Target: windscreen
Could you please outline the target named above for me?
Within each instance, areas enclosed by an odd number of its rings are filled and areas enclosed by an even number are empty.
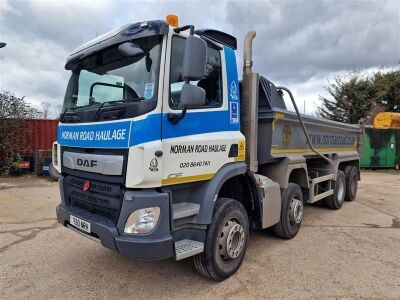
[[[102,108],[107,106],[103,105],[115,101],[120,101],[127,104],[133,102],[156,102],[161,48],[161,36],[153,36],[139,39],[132,40],[132,46],[138,54],[130,56],[120,51],[118,45],[91,56],[79,62],[72,72],[65,95],[63,110],[67,110],[76,112],[98,108],[103,104]]]

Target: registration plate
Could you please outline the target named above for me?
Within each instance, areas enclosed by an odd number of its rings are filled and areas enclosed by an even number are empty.
[[[78,218],[74,216],[70,215],[70,224],[75,227],[79,229],[88,233],[90,233],[90,223]]]

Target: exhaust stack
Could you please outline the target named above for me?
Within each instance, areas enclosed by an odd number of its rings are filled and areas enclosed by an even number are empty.
[[[250,31],[246,34],[244,42],[244,47],[243,66],[243,73],[252,73],[252,71],[251,69],[253,64],[252,57],[252,42],[256,35],[256,32],[254,31]]]
[[[257,154],[258,132],[258,104],[259,82],[259,74],[253,73],[252,68],[253,63],[252,58],[252,42],[256,35],[256,31],[249,31],[246,35],[244,40],[243,73],[242,91],[241,118],[241,130],[246,139],[246,159],[247,169],[252,172],[257,172],[258,168]]]

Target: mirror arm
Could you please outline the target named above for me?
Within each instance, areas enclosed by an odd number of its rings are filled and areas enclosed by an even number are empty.
[[[168,119],[171,123],[176,124],[182,119],[185,117],[187,109],[187,107],[183,107],[181,113],[168,113],[167,118],[168,116]]]
[[[174,29],[174,30],[175,33],[179,33],[183,31],[185,31],[189,29],[190,31],[190,35],[193,35],[194,33],[194,26],[192,25],[184,25],[186,26],[179,27]]]

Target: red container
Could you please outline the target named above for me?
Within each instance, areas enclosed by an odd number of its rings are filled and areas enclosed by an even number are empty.
[[[23,161],[20,165],[20,168],[25,169],[35,170],[38,163],[39,151],[40,150],[47,152],[51,155],[52,143],[56,140],[58,120],[37,119],[28,119],[23,121],[17,125],[19,129],[14,133],[15,137],[13,141],[14,146],[12,149],[6,148],[5,151],[10,151],[7,153],[0,151],[0,167],[10,159],[14,155],[18,154],[22,157]]]
[[[21,133],[21,137],[26,143],[29,147],[29,153],[23,153],[26,155],[33,155],[38,153],[38,150],[51,150],[53,142],[56,141],[57,133],[58,120],[36,119],[30,119],[25,121],[27,126],[25,130]]]

